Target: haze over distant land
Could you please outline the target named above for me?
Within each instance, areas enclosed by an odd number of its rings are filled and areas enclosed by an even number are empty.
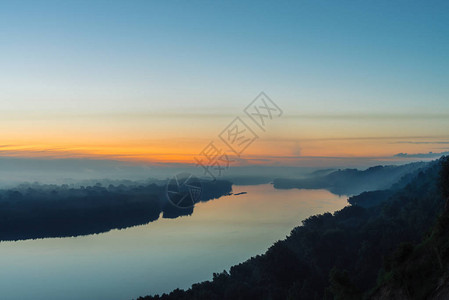
[[[170,203],[166,191],[167,180],[148,179],[138,182],[130,180],[100,180],[100,181],[88,180],[59,185],[51,184],[27,183],[0,190],[0,240],[15,240],[35,238],[75,236],[104,232],[148,223],[157,220],[162,212],[163,218],[173,218],[193,214],[194,206],[177,207]],[[415,177],[418,172],[429,167],[430,163],[421,162],[395,166],[376,166],[363,171],[348,169],[334,171],[329,169],[316,171],[295,179],[278,178],[274,180],[274,187],[278,189],[326,189],[335,194],[352,195],[366,191],[396,189],[404,187]],[[240,176],[229,180],[194,180],[188,184],[200,186],[200,197],[196,202],[219,198],[224,195],[232,194],[232,184],[256,185],[271,182],[267,178],[254,176]],[[362,203],[358,198],[367,196],[365,192],[359,196],[351,198],[351,203],[357,202]],[[176,183],[182,178],[177,176]],[[174,185],[178,192],[179,186]],[[246,194],[243,192],[235,195]]]
[[[399,184],[406,185],[409,180],[408,176],[419,170],[423,169],[429,164],[422,162],[396,166],[378,166],[369,168],[363,171],[355,169],[347,169],[335,171],[331,171],[327,170],[326,173],[316,172],[305,178],[297,179],[276,178],[274,181],[274,187],[280,189],[289,189],[293,188],[304,189],[326,189],[336,194],[345,195],[353,195],[368,191],[381,190],[389,189],[394,184]]]
[[[25,182],[55,183],[59,184],[66,183],[77,183],[85,181],[90,183],[105,179],[116,180],[146,180],[151,179],[164,180],[180,172],[189,172],[199,176],[204,176],[203,170],[194,164],[174,163],[148,163],[103,159],[75,158],[61,158],[57,159],[43,158],[32,158],[0,156],[0,187],[11,186]],[[409,154],[401,153],[390,157],[354,158],[297,157],[291,165],[268,164],[264,165],[247,163],[236,165],[231,164],[229,169],[223,172],[223,179],[229,179],[237,184],[250,184],[258,182],[269,182],[276,178],[298,178],[307,177],[315,171],[324,170],[328,168],[336,169],[348,167],[362,169],[379,165],[397,165],[412,161],[429,161],[449,152],[437,153]]]

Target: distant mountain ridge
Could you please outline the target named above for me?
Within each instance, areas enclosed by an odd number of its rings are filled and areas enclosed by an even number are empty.
[[[400,179],[408,174],[415,172],[425,167],[429,163],[421,162],[417,162],[404,165],[396,166],[375,166],[362,171],[355,169],[348,169],[333,171],[329,170],[325,170],[321,173],[316,171],[314,175],[307,178],[297,179],[278,178],[274,180],[274,187],[278,189],[290,189],[294,188],[303,189],[326,189],[336,194],[343,195],[353,195],[368,191],[381,190],[390,188],[393,184],[397,183]]]

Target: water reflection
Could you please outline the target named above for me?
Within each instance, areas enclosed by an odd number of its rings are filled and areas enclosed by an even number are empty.
[[[313,214],[340,209],[347,204],[346,197],[340,197],[323,190],[275,190],[270,184],[257,186],[233,186],[234,193],[248,192],[245,194],[226,196],[217,200],[196,204],[194,215],[172,219],[161,219],[147,225],[112,231],[104,234],[85,236],[73,238],[61,238],[0,243],[0,288],[4,299],[131,299],[141,295],[166,292],[178,287],[187,289],[192,283],[210,279],[213,272],[218,272],[257,254],[263,253],[273,242],[286,236],[294,226],[299,225],[301,220]]]

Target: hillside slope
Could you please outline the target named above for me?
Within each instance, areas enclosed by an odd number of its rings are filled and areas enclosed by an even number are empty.
[[[376,288],[378,281],[385,273],[385,261],[402,243],[414,244],[425,238],[432,228],[444,207],[445,200],[441,193],[439,185],[440,172],[445,159],[430,163],[421,171],[415,172],[406,187],[392,189],[376,195],[376,205],[361,206],[356,204],[347,207],[333,214],[328,213],[310,217],[303,222],[303,226],[295,227],[287,239],[277,242],[263,255],[259,255],[231,268],[229,273],[225,271],[213,276],[213,280],[193,285],[188,291],[176,290],[167,295],[147,296],[139,299],[327,299],[360,299]],[[402,292],[398,289],[397,296]],[[448,231],[443,227],[442,232]]]
[[[412,244],[403,244],[387,259],[378,286],[370,296],[371,299],[449,299],[449,157],[442,159],[443,166],[440,177],[443,196],[447,200],[442,214],[438,219],[437,223],[432,230],[420,243]]]

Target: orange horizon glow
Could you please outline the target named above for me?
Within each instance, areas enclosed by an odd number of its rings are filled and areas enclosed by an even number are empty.
[[[194,157],[201,157],[200,152],[209,142],[203,139],[196,140],[192,139],[181,142],[169,140],[148,142],[144,144],[136,145],[132,143],[126,144],[103,143],[95,144],[78,144],[74,143],[66,144],[39,144],[5,145],[0,147],[0,156],[7,157],[28,158],[63,159],[103,159],[145,164],[164,164],[168,163],[191,164],[196,164]],[[306,140],[301,143],[301,151],[295,152],[292,146],[293,141],[267,141],[259,140],[249,147],[246,152],[241,155],[244,163],[239,160],[233,160],[235,166],[244,164],[259,165],[263,164],[288,165],[293,161],[302,159],[339,158],[377,158],[387,159],[398,153],[404,152],[404,146],[399,142],[393,142],[389,139],[370,140]],[[407,153],[428,153],[428,144],[412,144],[407,147]],[[231,159],[237,156],[228,150]]]
[[[106,159],[145,164],[159,164],[170,163],[195,164],[195,159],[211,140],[223,151],[227,151],[228,155],[234,155],[217,136],[229,122],[228,117],[219,118],[204,116],[182,116],[159,118],[148,118],[143,116],[134,115],[118,118],[114,115],[105,115],[100,117],[72,116],[65,118],[53,118],[45,119],[45,115],[27,120],[14,115],[0,121],[0,135],[1,139],[0,156],[30,158],[42,158],[55,159],[66,158]],[[235,164],[294,165],[296,161],[303,159],[376,158],[389,159],[399,153],[437,153],[447,151],[449,143],[449,137],[444,130],[447,119],[429,120],[416,120],[412,118],[363,120],[348,118],[337,119],[328,117],[316,118],[287,118],[279,119],[265,132],[257,131],[259,138],[245,151]]]

